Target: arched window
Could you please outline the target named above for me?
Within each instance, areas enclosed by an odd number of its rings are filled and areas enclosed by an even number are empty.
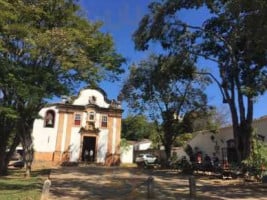
[[[54,127],[55,123],[55,112],[52,110],[48,110],[46,113],[44,122],[44,126],[47,127]]]

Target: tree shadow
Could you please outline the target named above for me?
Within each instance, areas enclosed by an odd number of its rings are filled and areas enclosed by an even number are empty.
[[[53,169],[51,177],[52,182],[51,195],[56,199],[60,199],[64,197],[69,197],[69,199],[119,199],[147,199],[147,186],[146,182],[148,177],[152,176],[155,179],[154,186],[155,197],[152,199],[189,199],[189,190],[188,175],[179,175],[173,172],[167,171],[146,170],[133,168],[105,167],[95,166],[96,167],[87,166],[85,167],[67,167],[59,169]],[[197,199],[204,200],[222,200],[226,198],[233,199],[243,199],[256,198],[258,199],[267,197],[267,190],[260,184],[228,184],[227,182],[215,184],[214,180],[206,178],[204,182],[202,181],[202,177],[197,177]]]
[[[51,172],[51,169],[49,168],[45,169],[43,169],[35,170],[31,172],[31,177],[47,177],[45,176],[49,177]]]

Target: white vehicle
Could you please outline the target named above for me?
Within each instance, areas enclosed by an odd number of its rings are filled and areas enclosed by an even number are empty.
[[[153,164],[157,162],[157,157],[151,154],[147,154],[149,153],[145,154],[140,154],[137,156],[135,161],[137,162],[135,163],[141,163],[143,162],[147,164]]]

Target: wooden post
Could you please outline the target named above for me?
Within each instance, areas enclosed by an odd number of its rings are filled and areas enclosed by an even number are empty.
[[[41,196],[41,200],[48,200],[49,196],[49,192],[51,184],[51,182],[48,178],[47,180],[45,180],[43,187]]]
[[[148,177],[147,182],[147,195],[148,199],[150,199],[154,197],[154,181],[153,177],[149,176],[151,177]]]
[[[196,198],[196,184],[195,177],[194,176],[190,176],[189,179],[189,187],[190,195],[190,199],[192,199],[192,200]]]

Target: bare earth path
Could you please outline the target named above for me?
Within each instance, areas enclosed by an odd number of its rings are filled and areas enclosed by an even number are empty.
[[[105,167],[99,166],[79,166],[75,167],[64,167],[57,169],[52,169],[51,176],[52,185],[50,191],[50,199],[53,200],[108,200],[119,200],[123,199],[128,200],[138,200],[147,199],[147,187],[146,180],[151,175],[154,179],[154,199],[163,199],[184,200],[189,199],[188,176],[182,176],[173,171],[153,170],[147,170],[135,168]],[[228,180],[212,179],[205,177],[196,177],[197,187],[197,199],[204,200],[226,200],[233,199],[237,200],[241,199],[250,200],[267,200],[267,187],[259,183],[245,183],[235,180]]]

